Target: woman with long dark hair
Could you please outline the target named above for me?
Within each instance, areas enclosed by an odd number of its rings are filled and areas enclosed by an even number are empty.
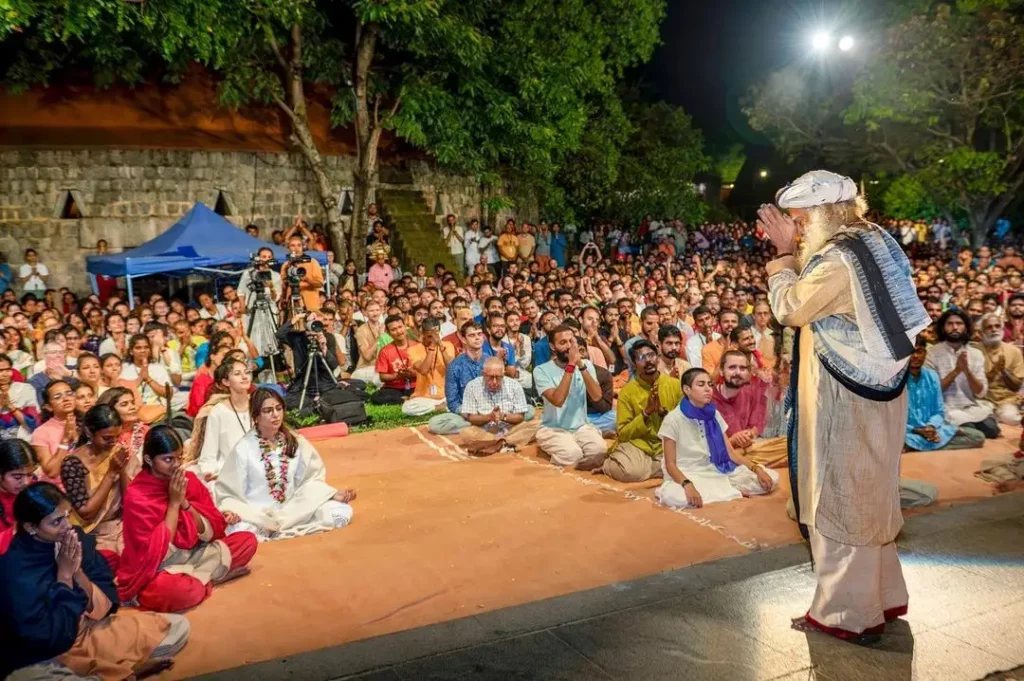
[[[193,447],[197,455],[198,468],[204,481],[215,480],[234,447],[254,426],[250,411],[250,388],[252,384],[251,375],[245,362],[239,359],[226,358],[217,368],[214,374],[216,392],[202,409],[196,419]],[[205,419],[200,425],[200,419]]]
[[[67,499],[55,486],[41,482],[30,485],[18,494],[13,507],[17,530],[0,565],[0,678],[25,679],[88,677],[111,681],[140,678],[170,668],[172,658],[187,644],[190,629],[185,617],[130,610],[119,611],[119,600],[111,569],[96,549],[94,539],[68,522],[72,511]]]
[[[183,442],[171,426],[158,425],[147,434],[144,450],[143,469],[132,482],[124,496],[124,548],[116,575],[121,601],[136,599],[141,608],[165,612],[182,611],[196,606],[210,596],[215,585],[248,573],[248,563],[256,552],[257,540],[251,532],[237,532],[225,537],[226,526],[239,522],[237,515],[219,512],[205,485],[192,473],[186,471],[182,461]]]
[[[122,547],[122,494],[131,480],[130,456],[128,450],[118,442],[122,432],[122,421],[117,412],[108,405],[96,405],[82,419],[88,442],[69,454],[61,463],[61,481],[73,508],[72,523],[95,537],[98,547],[114,563]]]
[[[110,406],[116,411],[121,420],[122,428],[118,443],[128,451],[128,469],[132,477],[141,469],[143,444],[150,426],[140,420],[138,403],[134,392],[126,388],[118,386],[107,390],[97,400],[97,404],[102,404]]]
[[[46,481],[55,483],[59,480],[62,461],[78,444],[79,435],[78,424],[75,414],[75,394],[70,382],[57,380],[49,383],[43,391],[46,412],[50,415],[48,419],[32,433],[31,441]]]
[[[232,453],[226,460],[215,485],[215,495],[219,506],[226,512],[237,514],[241,521],[229,528],[229,533],[241,530],[254,532],[262,541],[295,537],[342,527],[351,521],[353,511],[349,503],[357,497],[354,490],[337,490],[326,483],[326,469],[318,453],[303,436],[293,433],[284,422],[286,408],[283,398],[273,390],[260,388],[251,397],[251,416],[254,427],[236,445]]]
[[[0,554],[5,553],[15,532],[15,523],[13,507],[16,496],[31,483],[36,481],[35,473],[37,464],[33,450],[24,440],[18,439],[0,441]]]

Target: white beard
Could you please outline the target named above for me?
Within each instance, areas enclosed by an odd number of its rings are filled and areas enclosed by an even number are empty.
[[[841,229],[843,225],[830,223],[828,211],[817,208],[808,210],[808,220],[803,229],[797,256],[798,265],[801,270],[812,256],[822,249],[831,238]]]

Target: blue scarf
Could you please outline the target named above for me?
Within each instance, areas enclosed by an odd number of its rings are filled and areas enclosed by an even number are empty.
[[[684,398],[680,404],[680,410],[684,416],[702,423],[710,453],[710,461],[722,474],[730,474],[738,465],[730,458],[724,435],[716,417],[717,411],[713,403],[709,403],[702,408],[697,407],[690,402],[688,398]]]

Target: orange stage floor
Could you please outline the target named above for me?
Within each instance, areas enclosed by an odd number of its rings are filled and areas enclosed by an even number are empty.
[[[310,537],[261,545],[248,577],[217,588],[209,600],[189,614],[193,637],[165,679],[178,679],[444,621],[798,541],[798,530],[785,514],[788,480],[776,494],[678,513],[656,505],[652,494],[658,482],[623,486],[603,476],[561,470],[550,465],[530,446],[523,454],[466,460],[454,440],[431,435],[424,429],[405,428],[317,442],[333,485],[358,489],[353,523],[347,528]],[[903,476],[927,480],[939,485],[940,503],[932,509],[992,496],[992,487],[972,476],[980,460],[1017,449],[1019,430],[1004,428],[1005,438],[988,442],[983,450],[906,454],[903,458]]]

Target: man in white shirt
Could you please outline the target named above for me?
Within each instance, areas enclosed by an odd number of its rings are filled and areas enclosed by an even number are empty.
[[[471,273],[480,260],[481,254],[481,250],[479,245],[482,235],[480,231],[480,224],[478,219],[472,219],[469,224],[469,231],[465,234],[464,241],[466,271]]]
[[[970,317],[959,309],[950,309],[945,312],[935,324],[938,342],[929,349],[925,366],[937,371],[940,379],[947,420],[954,425],[976,429],[990,439],[1000,436],[1000,427],[989,404],[981,401],[988,391],[988,383],[985,371],[985,360],[982,351],[968,344],[973,329]]]
[[[26,262],[20,266],[19,273],[19,280],[22,285],[22,289],[24,293],[33,293],[38,299],[42,299],[48,287],[46,279],[49,275],[48,268],[43,264],[38,262],[38,256],[34,249],[26,249],[24,256]]]
[[[461,271],[465,271],[466,259],[465,255],[464,240],[465,236],[463,227],[457,223],[457,217],[453,214],[448,214],[444,225],[442,225],[442,236],[457,264]]]
[[[720,335],[712,330],[714,319],[710,310],[703,305],[696,307],[693,313],[694,321],[694,334],[686,343],[686,358],[691,366],[699,367],[703,366],[702,351],[706,344],[719,339]]]

